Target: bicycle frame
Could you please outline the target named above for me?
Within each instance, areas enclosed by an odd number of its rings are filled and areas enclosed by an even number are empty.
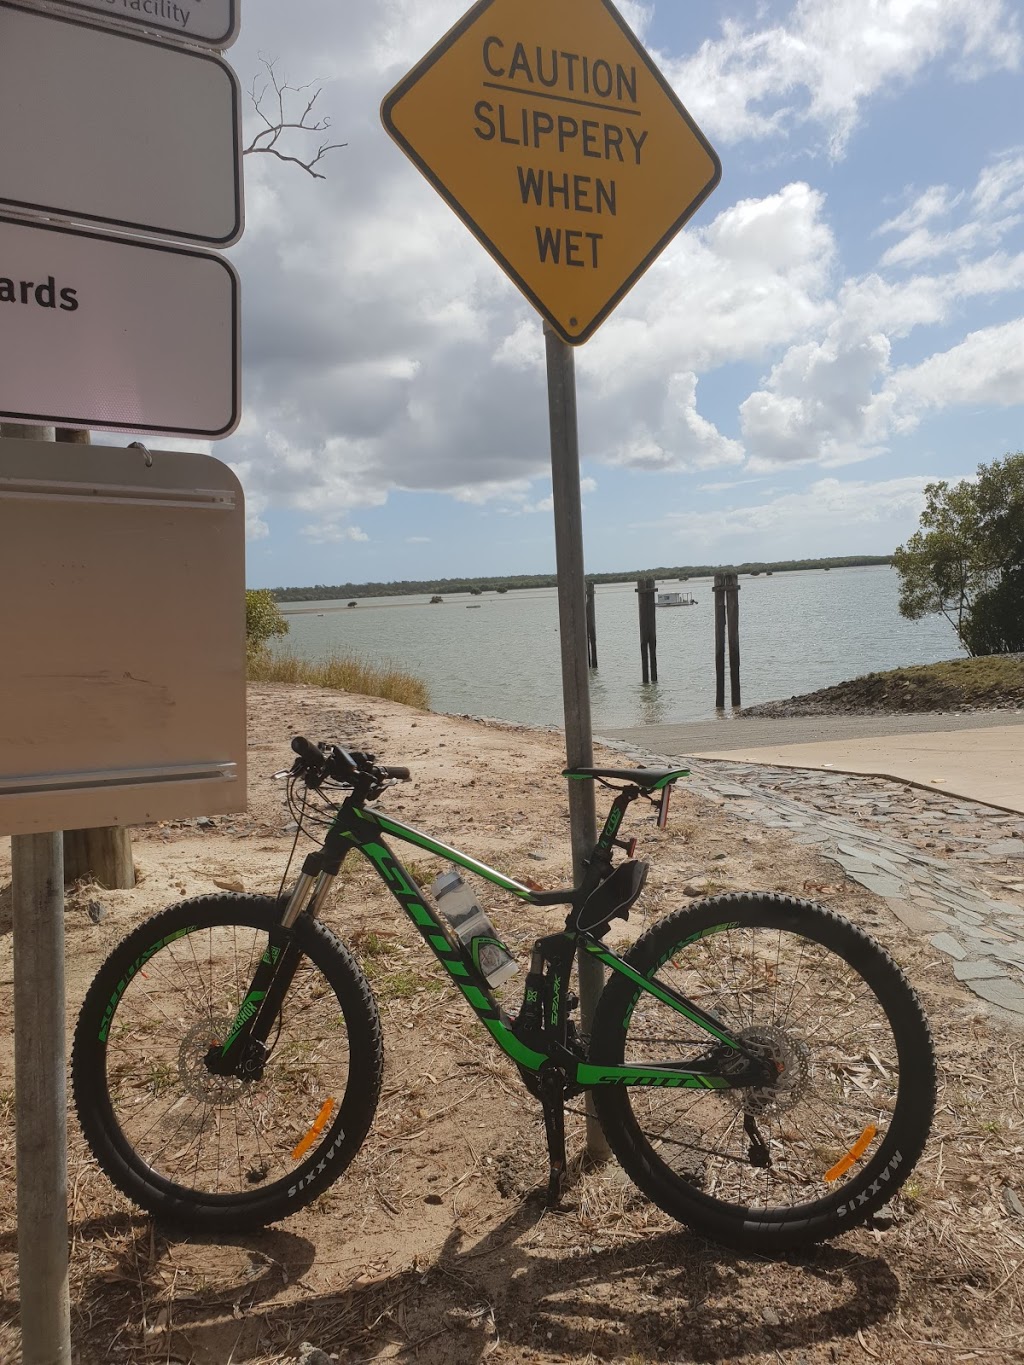
[[[558,891],[536,891],[446,844],[389,816],[357,806],[353,793],[343,802],[320,850],[308,854],[280,921],[227,1037],[206,1059],[211,1070],[249,1077],[259,1075],[266,1053],[265,1046],[300,957],[289,931],[302,912],[317,916],[347,854],[356,849],[368,859],[468,1004],[501,1049],[528,1077],[555,1066],[575,1093],[597,1086],[618,1085],[717,1090],[763,1083],[762,1064],[719,1021],[691,1001],[655,980],[647,980],[601,941],[599,935],[578,929],[580,908],[611,868],[611,848],[626,807],[639,791],[627,788],[616,798],[581,886]],[[502,1008],[456,938],[382,838],[386,834],[445,859],[534,906],[569,904],[566,929],[535,941],[520,1014],[513,1020]],[[705,1032],[717,1063],[696,1057],[685,1063],[652,1061],[641,1065],[594,1065],[572,1049],[567,1002],[571,970],[577,953],[585,952],[636,984],[638,997],[643,992],[671,1007]],[[729,1059],[728,1074],[722,1072],[722,1059]]]

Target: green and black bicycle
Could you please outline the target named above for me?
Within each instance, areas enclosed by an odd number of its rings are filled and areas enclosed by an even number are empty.
[[[685,772],[666,768],[585,768],[564,775],[613,786],[617,793],[580,887],[539,892],[368,806],[409,770],[378,765],[373,756],[295,738],[288,799],[326,832],[287,896],[217,895],[187,900],[153,917],[115,948],[89,989],[75,1032],[73,1090],[82,1129],[100,1165],[123,1192],[151,1214],[204,1233],[250,1230],[290,1215],[332,1185],[356,1155],[372,1123],[383,1075],[381,1027],[371,988],[352,955],[318,918],[343,861],[355,849],[367,857],[470,1007],[542,1105],[550,1161],[548,1199],[558,1201],[565,1169],[564,1102],[589,1091],[607,1140],[626,1173],[657,1206],[711,1239],[752,1251],[780,1251],[826,1239],[866,1220],[895,1194],[922,1153],[935,1102],[935,1064],[928,1024],[904,975],[884,950],[855,926],[819,905],[773,893],[730,893],[697,901],[656,921],[621,958],[602,941],[613,918],[626,915],[643,888],[648,867],[619,833],[629,805],[643,796],[658,804],[663,825],[671,787]],[[517,1015],[500,1006],[480,966],[385,843],[391,835],[463,868],[533,906],[569,906],[564,929],[535,940]],[[587,1038],[576,1027],[572,968],[583,954],[611,969]]]

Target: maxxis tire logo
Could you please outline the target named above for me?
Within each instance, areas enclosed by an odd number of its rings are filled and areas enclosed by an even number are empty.
[[[877,1195],[883,1192],[885,1185],[892,1181],[893,1174],[903,1163],[902,1153],[897,1150],[892,1157],[879,1177],[873,1181],[853,1199],[839,1206],[835,1214],[841,1218],[857,1212]]]
[[[338,1135],[327,1151],[310,1173],[306,1175],[295,1184],[289,1187],[287,1194],[287,1198],[293,1198],[302,1190],[314,1182],[318,1176],[326,1171],[328,1164],[336,1155],[345,1137],[343,1130]]]

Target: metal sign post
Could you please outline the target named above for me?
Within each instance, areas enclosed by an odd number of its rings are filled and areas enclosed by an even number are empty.
[[[15,1044],[15,1101],[18,1239],[22,1352],[23,1365],[70,1365],[71,1356],[67,1218],[67,1128],[64,959],[63,841],[60,833],[12,835],[12,871]],[[43,427],[0,427],[0,450],[6,435],[53,442],[54,429]]]
[[[556,555],[567,767],[593,766],[592,730],[589,692],[584,563],[574,351],[547,325],[545,333]],[[579,885],[597,840],[594,782],[569,782],[569,807],[574,880]],[[594,957],[584,953],[579,956],[579,986],[582,1033],[588,1037],[604,978],[603,967]],[[611,1152],[587,1095],[587,1152],[593,1160],[606,1160]]]
[[[22,1360],[25,1365],[68,1365],[71,1359],[67,1203],[67,1119],[65,1025],[63,851],[62,833],[12,836],[17,1205]]]

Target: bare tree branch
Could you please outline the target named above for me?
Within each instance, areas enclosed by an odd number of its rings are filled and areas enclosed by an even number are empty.
[[[254,77],[249,93],[255,110],[265,126],[256,133],[248,146],[243,149],[243,155],[266,154],[299,166],[314,178],[324,179],[326,175],[314,169],[330,151],[346,147],[347,143],[322,142],[314,156],[304,157],[279,150],[277,145],[283,134],[289,132],[324,133],[331,128],[330,116],[314,117],[313,110],[322,88],[312,82],[295,87],[278,79],[274,62],[260,53],[260,60],[266,72],[261,88],[257,89],[260,78]],[[286,112],[286,98],[290,95],[306,102],[298,119]]]

